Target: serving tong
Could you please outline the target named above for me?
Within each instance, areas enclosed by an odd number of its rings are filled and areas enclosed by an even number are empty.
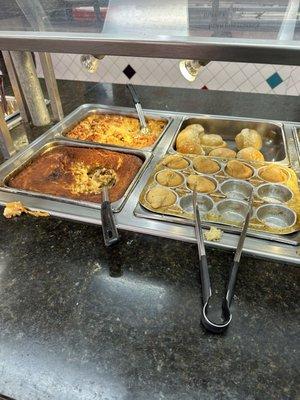
[[[226,294],[222,304],[222,309],[223,323],[216,323],[210,320],[208,316],[209,302],[212,295],[212,292],[208,267],[203,235],[201,224],[201,220],[199,206],[197,203],[197,193],[194,189],[193,194],[193,207],[195,218],[195,233],[197,241],[200,266],[200,273],[202,292],[202,300],[203,304],[202,313],[202,323],[207,330],[214,333],[220,333],[226,330],[231,322],[232,318],[230,307],[233,297],[236,280],[244,243],[246,236],[252,211],[253,195],[253,191],[249,198],[249,208],[245,219],[236,250],[230,272],[226,290]]]
[[[150,133],[150,130],[148,126],[147,125],[143,109],[142,109],[139,97],[135,89],[132,84],[128,84],[126,85],[131,95],[134,102],[135,107],[137,112],[140,124],[140,133],[146,135]]]

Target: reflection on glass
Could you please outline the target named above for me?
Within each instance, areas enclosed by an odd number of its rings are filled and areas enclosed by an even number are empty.
[[[266,0],[262,1],[246,0],[233,1],[227,0],[122,0],[83,0],[79,1],[71,0],[16,0],[14,1],[2,1],[0,12],[0,30],[14,30],[68,32],[99,33],[108,34],[114,37],[138,36],[140,38],[150,35],[154,36],[209,37],[226,38],[300,40],[299,0]]]

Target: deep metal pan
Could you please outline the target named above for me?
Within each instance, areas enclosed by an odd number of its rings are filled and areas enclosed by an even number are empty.
[[[66,136],[68,131],[69,131],[74,127],[81,121],[88,116],[92,114],[114,114],[138,118],[138,116],[135,110],[131,108],[120,107],[112,106],[101,106],[90,104],[86,104],[75,109],[70,115],[63,119],[57,127],[56,136],[60,136],[65,137],[69,140],[75,143],[84,143],[95,144],[95,142],[85,141],[73,139]],[[152,151],[157,145],[161,138],[168,129],[172,122],[173,118],[169,116],[166,116],[153,112],[150,113],[146,111],[145,115],[147,119],[161,119],[166,121],[166,125],[162,132],[157,139],[151,146],[139,149],[143,151]],[[122,146],[118,146],[111,144],[107,144],[112,147],[120,148]],[[121,148],[130,148],[125,146]]]
[[[45,153],[54,148],[60,146],[68,146],[86,148],[100,148],[117,152],[135,155],[143,160],[143,164],[136,176],[127,189],[125,193],[120,200],[112,203],[112,208],[114,212],[119,212],[122,208],[135,184],[147,166],[152,156],[150,153],[136,150],[124,149],[114,147],[94,145],[83,143],[77,143],[64,139],[57,139],[54,141],[50,141],[42,146],[25,158],[8,172],[1,180],[1,184],[0,191],[3,191],[16,194],[24,194],[42,199],[50,199],[66,203],[74,204],[94,208],[101,209],[101,205],[93,202],[81,201],[53,195],[19,189],[8,187],[8,181],[22,170],[38,156]]]
[[[219,116],[198,115],[186,116],[178,129],[168,150],[172,152],[176,151],[176,139],[179,132],[189,125],[192,124],[201,124],[207,133],[218,134],[222,136],[224,140],[228,143],[230,148],[234,149],[236,147],[235,142],[235,137],[243,128],[255,129],[261,134],[263,142],[262,152],[265,156],[266,162],[277,162],[284,165],[288,165],[290,162],[288,155],[284,127],[282,123],[262,120],[255,120],[244,118],[225,117]]]

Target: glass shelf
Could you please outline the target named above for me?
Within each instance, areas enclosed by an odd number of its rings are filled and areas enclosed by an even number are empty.
[[[2,1],[0,12],[0,48],[7,50],[22,50],[82,53],[126,55],[175,58],[191,58],[215,60],[228,60],[262,62],[271,62],[279,64],[300,64],[300,0],[265,0],[261,1],[247,0],[234,1],[206,0],[48,0],[17,0],[9,2]]]

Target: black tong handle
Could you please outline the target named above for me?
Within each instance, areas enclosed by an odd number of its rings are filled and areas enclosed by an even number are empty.
[[[114,217],[109,199],[108,190],[107,186],[104,186],[102,192],[103,200],[101,204],[101,213],[102,229],[105,246],[109,247],[113,245],[119,241],[120,237],[115,222]]]

